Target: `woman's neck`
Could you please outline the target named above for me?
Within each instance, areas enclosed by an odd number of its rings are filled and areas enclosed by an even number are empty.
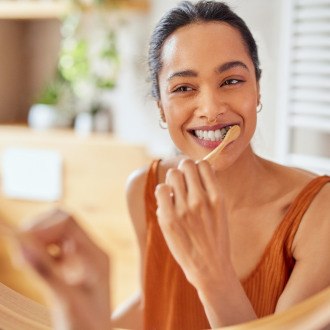
[[[254,154],[254,153],[250,145],[236,162],[226,170],[217,172],[218,181],[222,191],[223,191],[227,207],[229,211],[238,208],[246,207],[262,203],[262,200],[268,198],[265,194],[267,190],[267,183],[271,180],[272,174],[269,164],[271,163]]]

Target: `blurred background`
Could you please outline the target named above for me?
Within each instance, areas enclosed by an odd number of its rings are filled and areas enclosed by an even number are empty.
[[[150,95],[146,62],[149,36],[155,24],[164,12],[179,2],[172,0],[29,0],[0,0],[0,138],[2,194],[0,201],[0,215],[15,223],[20,223],[21,219],[59,202],[74,210],[104,248],[115,255],[115,303],[122,301],[137,285],[137,256],[134,237],[125,205],[124,188],[128,174],[135,168],[148,164],[151,158],[169,156],[175,151],[166,131],[160,128],[158,111]],[[246,21],[258,43],[262,71],[261,88],[262,111],[258,115],[258,125],[253,144],[258,155],[283,163],[330,175],[330,0],[226,0],[228,4]],[[0,280],[36,300],[43,301],[34,293],[33,284],[17,286],[18,280],[2,267]],[[16,180],[20,175],[32,179],[21,188]],[[54,151],[51,157],[35,151]],[[53,193],[43,200],[45,190]],[[57,183],[49,179],[59,177]],[[41,181],[40,172],[46,173]],[[22,151],[30,151],[28,157]]]

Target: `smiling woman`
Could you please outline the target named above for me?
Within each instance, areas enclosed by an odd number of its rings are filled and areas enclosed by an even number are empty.
[[[167,123],[170,136],[182,155],[172,159],[154,160],[149,168],[136,171],[130,178],[127,187],[128,206],[138,239],[141,258],[141,292],[113,314],[111,326],[130,329],[201,329],[222,327],[250,321],[287,310],[298,303],[326,288],[330,284],[329,219],[330,178],[268,161],[255,154],[250,143],[255,130],[257,118],[256,114],[260,99],[260,70],[256,43],[243,20],[222,2],[202,1],[195,4],[184,1],[164,15],[156,27],[151,39],[149,51],[149,62],[153,93],[163,120]],[[57,213],[44,216],[38,224],[25,232],[29,240],[22,243],[25,257],[52,289],[57,301],[55,312],[73,328],[78,325],[83,327],[97,322],[97,329],[106,329],[109,325],[106,312],[110,303],[107,293],[108,258],[86,236],[70,215],[61,213],[61,221],[53,223]],[[69,282],[62,266],[69,265],[70,271],[88,269],[78,283]],[[47,245],[55,243],[64,250],[59,261],[47,253]],[[238,127],[238,133],[232,141],[225,145],[225,134],[230,126]],[[222,145],[222,150],[211,165],[202,159]]]
[[[180,28],[165,40],[162,47],[161,67],[158,74],[159,106],[167,123],[172,139],[178,148],[186,155],[196,160],[204,157],[207,150],[214,149],[222,140],[212,141],[212,133],[232,125],[242,126],[242,120],[249,118],[245,123],[243,133],[238,141],[244,150],[253,136],[256,124],[256,110],[259,100],[259,87],[254,64],[240,33],[237,29],[225,22],[207,21],[203,23],[190,23]],[[199,136],[190,132],[200,131]],[[236,110],[234,114],[230,113],[231,108]],[[236,156],[231,152],[231,157]],[[176,129],[181,126],[182,130]]]

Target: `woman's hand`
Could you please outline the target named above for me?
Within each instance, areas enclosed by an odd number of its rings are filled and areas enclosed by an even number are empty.
[[[170,251],[183,270],[188,280],[197,288],[203,283],[219,277],[219,270],[223,270],[230,263],[229,242],[226,213],[222,195],[214,172],[208,162],[202,161],[197,164],[187,159],[182,161],[177,169],[170,169],[167,173],[165,183],[157,186],[155,193],[158,205],[157,214],[160,226]]]
[[[54,299],[52,307],[54,325],[55,329],[80,329],[111,329],[110,320],[109,263],[108,256],[92,241],[70,215],[60,210],[56,210],[47,214],[40,216],[32,227],[23,231],[19,235],[20,246],[24,258],[48,285]]]

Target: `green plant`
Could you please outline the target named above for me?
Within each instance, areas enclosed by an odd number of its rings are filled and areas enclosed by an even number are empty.
[[[94,27],[97,38],[91,38],[91,36],[83,32],[82,24],[84,15],[90,15],[91,13],[84,14],[79,11],[66,17],[62,25],[62,40],[57,69],[54,79],[46,85],[38,100],[39,103],[52,104],[69,110],[73,113],[77,113],[82,109],[95,113],[100,109],[104,108],[102,101],[102,94],[112,89],[116,86],[119,66],[119,57],[117,46],[116,34],[114,30],[109,27],[102,11],[94,13]],[[70,106],[66,105],[69,101]]]
[[[60,95],[60,89],[57,83],[55,82],[51,82],[45,87],[41,93],[40,97],[37,99],[37,103],[40,103],[50,105],[55,105],[58,103]]]

